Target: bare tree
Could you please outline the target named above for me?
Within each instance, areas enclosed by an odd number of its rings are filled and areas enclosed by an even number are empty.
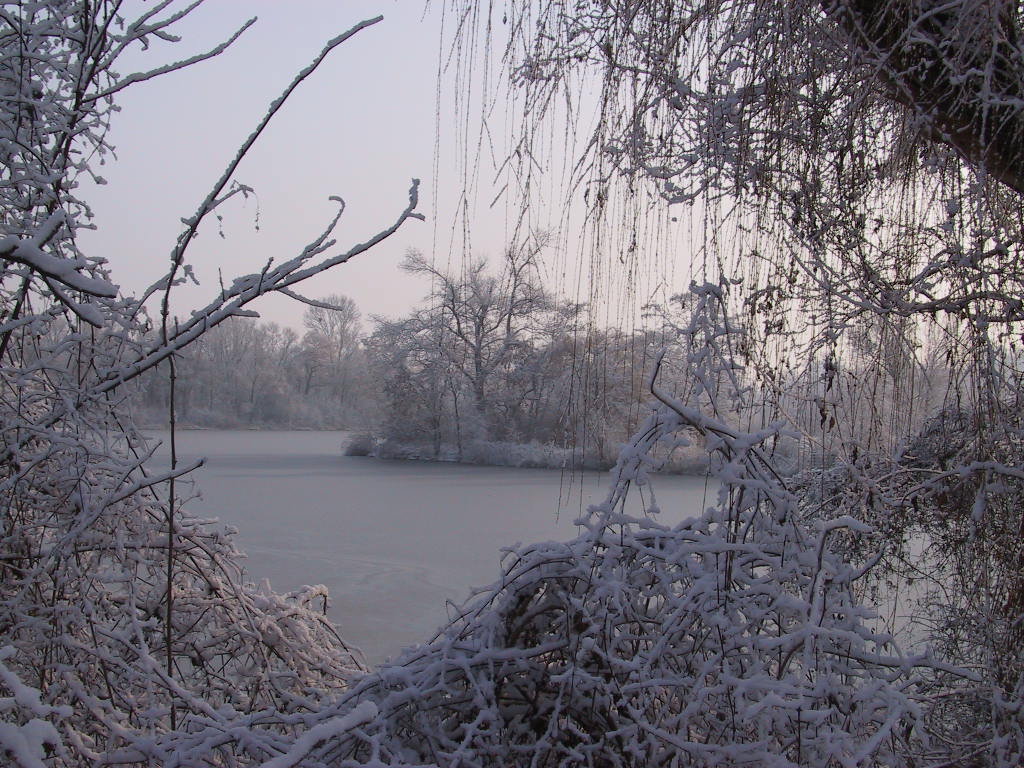
[[[463,413],[470,406],[462,401],[461,377],[450,361],[445,349],[446,340],[443,328],[430,310],[421,310],[394,321],[378,318],[373,332],[365,342],[374,377],[383,393],[382,413],[378,414],[378,427],[384,439],[412,445],[429,445],[434,457],[440,456],[443,445],[454,445],[459,452],[462,446]]]
[[[357,358],[359,354],[360,314],[356,304],[350,298],[338,295],[329,295],[307,309],[303,319],[307,333],[303,341],[309,353],[309,376],[306,386],[327,388],[339,405],[351,404],[352,391],[357,373]]]
[[[188,270],[188,245],[212,211],[246,189],[232,181],[233,171],[274,114],[332,50],[376,21],[368,20],[333,39],[275,103],[193,215],[172,251],[167,273],[137,299],[121,295],[102,261],[80,252],[75,233],[87,223],[88,205],[76,197],[78,181],[95,173],[96,159],[108,153],[107,132],[121,90],[197,63],[226,49],[245,27],[205,54],[124,76],[116,74],[120,56],[155,39],[175,40],[175,24],[200,4],[167,1],[141,6],[128,18],[121,2],[0,3],[0,578],[0,760],[19,766],[189,762],[175,746],[155,743],[154,734],[180,733],[201,720],[226,722],[240,713],[262,711],[269,729],[286,732],[288,715],[312,709],[329,690],[340,690],[363,665],[324,617],[322,590],[279,596],[245,582],[229,536],[186,511],[181,477],[195,466],[175,463],[169,471],[146,468],[151,449],[131,424],[124,385],[164,362],[171,366],[170,395],[175,395],[175,355],[226,319],[252,313],[245,305],[270,291],[294,296],[297,284],[374,246],[416,215],[415,181],[406,207],[377,236],[346,250],[336,249],[332,233],[338,217],[294,257],[271,263],[226,285],[207,306],[179,323],[171,313],[171,293]],[[245,753],[266,755],[260,740],[224,748],[225,761]],[[146,313],[159,317],[159,333],[153,334]]]
[[[551,300],[539,283],[536,260],[543,245],[543,240],[529,248],[511,248],[506,251],[500,275],[489,274],[486,262],[481,259],[470,264],[462,275],[449,274],[439,269],[420,253],[410,250],[402,267],[408,272],[430,275],[434,284],[428,302],[437,308],[437,317],[445,336],[439,347],[461,374],[471,391],[472,403],[486,436],[498,426],[492,417],[489,399],[491,382],[502,369],[513,360],[517,347],[527,343],[542,313],[551,307]]]

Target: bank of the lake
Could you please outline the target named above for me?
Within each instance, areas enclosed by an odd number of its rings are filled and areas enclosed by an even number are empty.
[[[437,446],[376,439],[366,434],[355,434],[346,446],[346,456],[372,456],[378,458],[472,464],[497,467],[536,468],[594,472],[607,472],[615,465],[615,457],[608,455],[594,455],[568,448],[561,448],[548,444],[477,440],[468,441],[461,445],[444,444]],[[685,449],[676,450],[668,457],[660,457],[660,473],[699,476],[706,476],[709,466],[706,451],[690,446]]]
[[[371,662],[380,662],[407,645],[428,640],[447,617],[447,601],[463,602],[472,587],[484,586],[500,578],[501,549],[520,542],[569,539],[579,532],[574,521],[606,495],[610,477],[605,473],[479,466],[446,463],[395,461],[342,455],[349,434],[338,431],[185,430],[177,432],[178,459],[186,462],[204,455],[206,463],[194,476],[203,495],[189,504],[193,511],[239,529],[238,546],[249,554],[245,569],[252,580],[268,579],[277,591],[288,591],[305,584],[324,583],[331,593],[330,616],[339,624],[346,639],[362,648]],[[697,514],[710,499],[704,477],[658,476],[653,484],[666,524]],[[164,443],[154,460],[167,462],[167,433],[149,432]]]

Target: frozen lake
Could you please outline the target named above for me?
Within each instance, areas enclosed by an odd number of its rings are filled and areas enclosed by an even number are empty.
[[[473,587],[483,587],[499,579],[501,548],[518,543],[570,539],[578,533],[574,522],[589,505],[603,500],[608,488],[608,474],[384,460],[342,456],[343,431],[178,431],[179,462],[205,456],[208,462],[193,475],[203,495],[188,505],[199,516],[215,517],[239,530],[236,542],[249,555],[244,567],[251,580],[269,579],[276,591],[287,592],[305,584],[326,584],[331,594],[330,614],[347,641],[361,647],[370,663],[382,661],[408,645],[429,640],[448,615],[448,601],[463,602]],[[666,524],[695,514],[704,506],[707,492],[704,478],[668,476],[657,478],[655,487]],[[153,461],[168,462],[167,433],[149,432],[165,444]]]

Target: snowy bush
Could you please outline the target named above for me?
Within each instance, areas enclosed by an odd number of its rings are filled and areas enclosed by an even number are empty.
[[[0,4],[0,487],[0,710],[0,753],[5,764],[82,766],[105,760],[169,765],[171,754],[155,752],[157,735],[189,729],[195,718],[225,722],[243,712],[271,712],[280,733],[296,730],[287,718],[314,711],[365,670],[358,656],[343,643],[324,615],[322,593],[279,596],[244,582],[232,540],[220,527],[188,513],[180,479],[195,467],[177,462],[172,441],[172,469],[155,472],[145,466],[152,450],[133,428],[125,400],[127,383],[160,364],[167,366],[173,392],[176,353],[268,291],[293,293],[296,284],[367,249],[415,215],[415,184],[407,208],[377,238],[347,251],[333,252],[332,224],[295,257],[224,286],[212,303],[179,323],[170,314],[170,293],[189,270],[185,255],[199,225],[222,203],[245,190],[230,178],[259,132],[253,134],[192,217],[188,218],[164,276],[138,299],[120,295],[102,261],[80,253],[76,233],[89,222],[88,206],[74,195],[81,179],[96,175],[92,163],[110,152],[106,137],[116,95],[126,87],[201,61],[228,47],[123,77],[113,70],[120,54],[156,38],[174,40],[174,23],[199,5],[169,2],[138,9],[138,18],[125,18],[120,3],[42,2]],[[370,23],[366,21],[328,43],[320,57],[291,84],[297,87],[330,51]],[[274,103],[263,124],[281,108],[283,98]],[[155,303],[159,328],[148,319]]]
[[[873,614],[853,600],[850,588],[863,571],[842,563],[829,549],[830,536],[855,522],[842,519],[814,527],[800,523],[792,499],[752,487],[761,479],[738,473],[723,487],[718,504],[673,528],[621,515],[622,492],[639,467],[637,454],[619,464],[620,481],[606,503],[592,511],[587,533],[572,542],[536,545],[519,551],[499,582],[463,608],[462,615],[435,642],[412,650],[362,680],[336,704],[322,711],[300,750],[287,752],[312,764],[336,764],[541,765],[780,765],[886,764],[905,750],[918,709],[906,689],[914,662],[889,646],[888,637],[867,631],[863,622]],[[330,724],[363,713],[359,727],[343,730]],[[738,471],[750,457],[735,455],[729,469]],[[221,737],[213,727],[202,737],[211,744]],[[659,432],[676,423],[652,425]]]

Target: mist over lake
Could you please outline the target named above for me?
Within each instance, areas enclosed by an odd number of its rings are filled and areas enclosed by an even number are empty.
[[[407,645],[428,641],[450,613],[448,602],[461,603],[473,589],[498,580],[503,546],[573,538],[579,530],[574,521],[592,504],[602,501],[608,490],[609,474],[374,459],[341,455],[349,433],[338,431],[187,430],[176,433],[179,463],[206,456],[206,464],[192,475],[203,495],[188,504],[194,513],[215,518],[238,529],[237,545],[249,555],[244,566],[251,580],[269,579],[276,591],[286,592],[307,584],[325,584],[330,592],[329,613],[347,641],[361,647],[370,663],[383,661]],[[665,476],[656,478],[654,486],[665,524],[696,514],[710,499],[704,477]],[[169,432],[148,432],[163,443],[153,462],[169,461]],[[639,494],[634,494],[630,510],[640,514]]]

